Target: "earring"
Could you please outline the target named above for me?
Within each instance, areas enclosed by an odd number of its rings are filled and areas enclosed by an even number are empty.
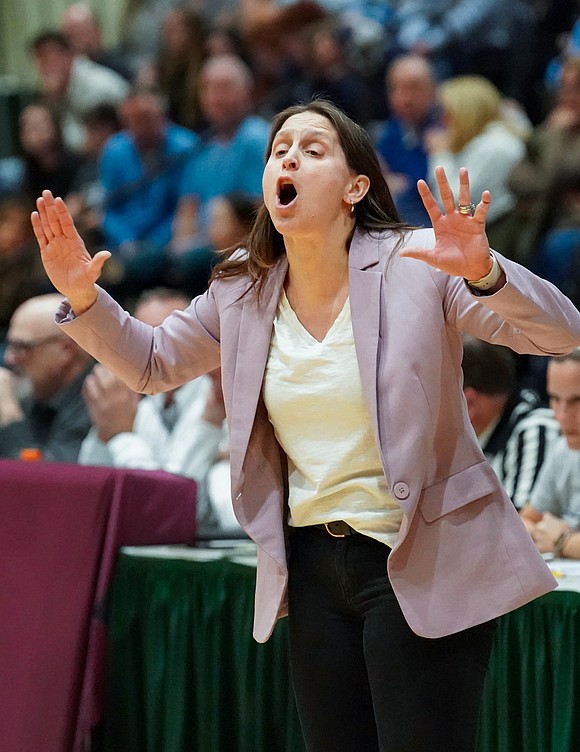
[[[353,214],[355,213],[355,204],[353,200],[351,200],[351,206],[350,213]]]

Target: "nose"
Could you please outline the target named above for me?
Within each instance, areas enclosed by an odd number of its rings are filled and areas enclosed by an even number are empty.
[[[295,170],[297,167],[297,161],[294,156],[288,153],[285,156],[282,161],[283,169],[290,170]]]

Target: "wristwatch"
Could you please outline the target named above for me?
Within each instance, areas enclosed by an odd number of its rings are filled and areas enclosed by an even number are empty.
[[[502,270],[494,254],[490,250],[490,255],[492,262],[492,267],[489,273],[483,277],[477,280],[466,280],[468,285],[478,290],[487,290],[495,285],[500,278]]]

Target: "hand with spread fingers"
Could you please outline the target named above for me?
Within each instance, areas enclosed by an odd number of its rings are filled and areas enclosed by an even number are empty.
[[[39,245],[43,264],[48,277],[57,290],[67,297],[75,313],[79,314],[90,307],[97,297],[95,283],[99,277],[104,263],[112,254],[108,251],[100,251],[92,258],[75,226],[69,211],[61,198],[54,198],[50,191],[45,190],[37,201],[37,211],[32,213],[31,220],[34,232]]]
[[[424,180],[418,181],[418,189],[431,221],[435,234],[436,242],[434,248],[406,247],[399,252],[401,256],[420,259],[450,275],[462,277],[469,281],[480,280],[490,273],[493,263],[485,230],[485,219],[491,200],[490,192],[485,190],[477,206],[471,201],[468,172],[463,168],[459,172],[460,185],[457,203],[442,167],[438,167],[435,172],[443,206],[443,211]]]

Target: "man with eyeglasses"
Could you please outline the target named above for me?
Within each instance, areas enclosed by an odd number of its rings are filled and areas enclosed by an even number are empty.
[[[29,448],[39,449],[44,460],[56,462],[76,462],[81,442],[90,429],[91,423],[82,395],[83,382],[93,364],[92,358],[61,332],[54,321],[54,311],[63,298],[57,294],[48,294],[28,299],[16,309],[11,319],[7,336],[4,360],[8,368],[0,368],[0,458],[20,458],[22,449]]]

